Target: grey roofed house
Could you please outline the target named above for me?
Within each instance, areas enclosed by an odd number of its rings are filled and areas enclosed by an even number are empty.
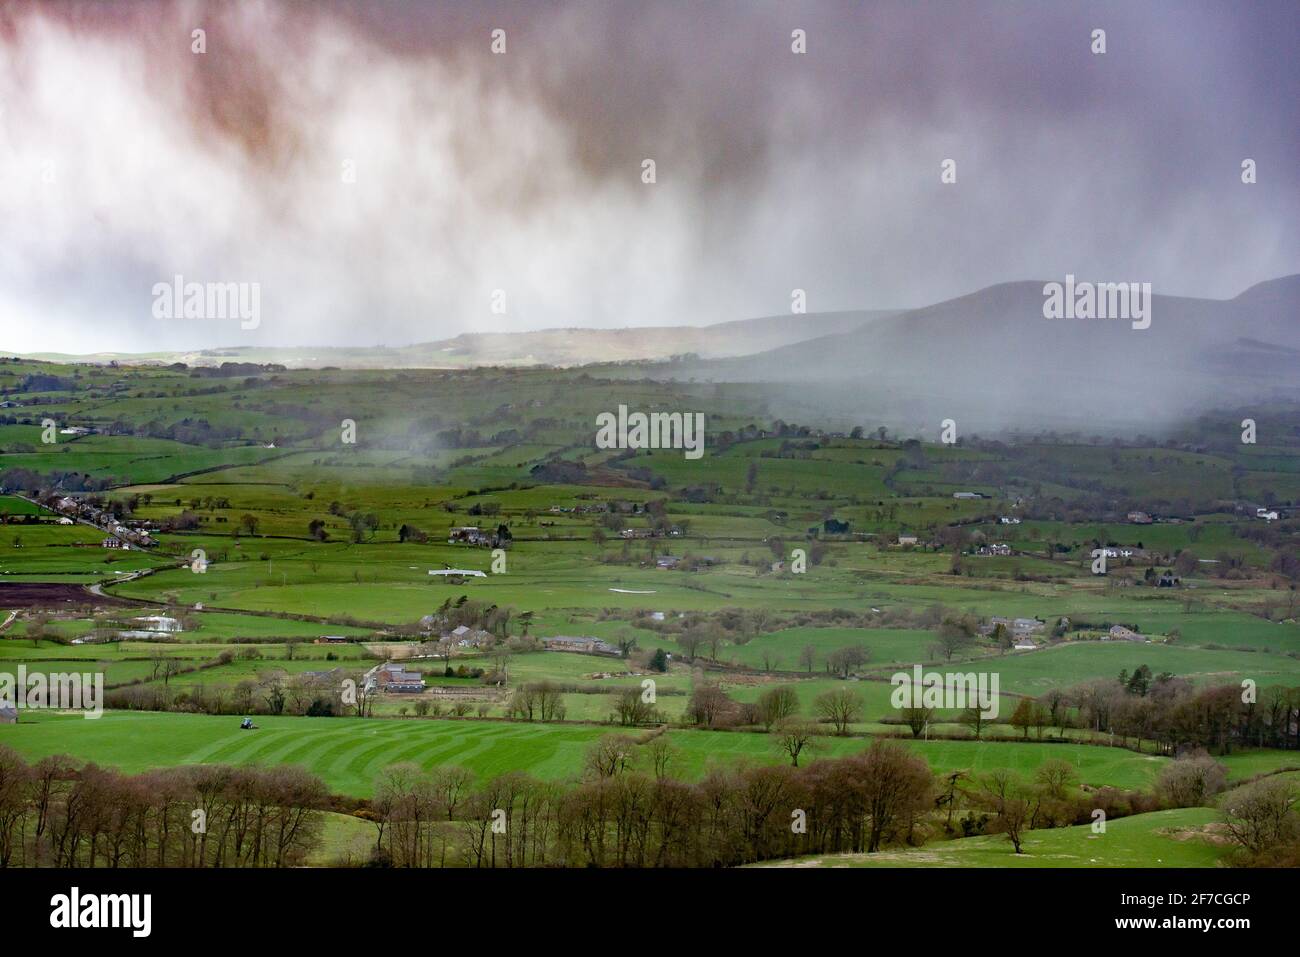
[[[476,647],[491,637],[490,633],[480,629],[475,629],[462,625],[454,629],[444,637],[455,642],[461,647]]]
[[[384,690],[390,692],[418,692],[424,690],[424,677],[422,673],[407,671],[402,663],[388,662],[380,667],[377,676],[377,684]]]

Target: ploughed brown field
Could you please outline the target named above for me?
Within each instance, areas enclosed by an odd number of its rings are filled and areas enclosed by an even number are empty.
[[[122,607],[133,603],[112,597],[94,595],[83,585],[59,583],[0,583],[0,608],[39,607],[53,606],[64,603]]]

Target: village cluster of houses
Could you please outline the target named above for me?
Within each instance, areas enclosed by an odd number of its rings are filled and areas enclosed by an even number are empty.
[[[77,519],[94,525],[107,533],[111,536],[103,540],[102,547],[110,549],[126,549],[133,545],[140,547],[151,547],[157,544],[143,523],[123,524],[110,512],[98,508],[88,503],[66,496],[56,500],[52,509],[61,516],[61,521],[66,518],[66,524],[73,524]]]

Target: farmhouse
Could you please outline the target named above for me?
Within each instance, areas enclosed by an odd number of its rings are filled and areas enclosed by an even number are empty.
[[[1143,511],[1131,511],[1127,513],[1127,521],[1134,524],[1150,524],[1154,521],[1150,514]]]
[[[447,640],[454,642],[457,646],[466,648],[479,647],[492,637],[488,632],[478,629],[473,629],[465,625],[460,625],[443,637]]]
[[[1021,524],[1021,520],[1019,517],[1009,516],[1002,516],[999,520],[1002,525],[1017,525]]]
[[[900,534],[898,537],[898,544],[901,546],[915,546],[918,542],[918,535],[908,535]]]
[[[335,636],[328,635],[315,638],[314,644],[342,644],[349,643],[349,639],[343,636]]]
[[[1263,508],[1256,508],[1256,517],[1268,521],[1278,520],[1280,514],[1275,510],[1271,510]]]
[[[387,692],[400,693],[422,692],[424,688],[424,679],[422,674],[418,672],[408,672],[402,665],[390,662],[381,666],[377,673],[376,680],[380,689]]]
[[[680,557],[668,555],[664,555],[659,557],[656,562],[656,567],[660,569],[675,569],[681,561]]]
[[[464,527],[453,527],[449,529],[448,544],[459,544],[486,545],[491,543],[491,536],[476,526],[466,526]]]
[[[544,639],[544,647],[551,650],[616,655],[621,653],[618,648],[598,638],[587,636],[579,637],[559,636]]]
[[[961,491],[953,493],[953,499],[961,500],[982,499],[987,497],[981,493],[966,491]]]
[[[108,549],[124,549],[128,548],[128,544],[115,537],[108,537],[103,540],[102,547]]]
[[[1043,630],[1045,626],[1045,622],[1032,618],[1013,618],[994,616],[989,619],[987,624],[979,629],[982,634],[991,634],[999,624],[1008,631],[1017,637],[1024,636]]]
[[[1108,635],[1110,640],[1144,641],[1148,640],[1144,636],[1139,633],[1121,625],[1115,625],[1110,628]]]

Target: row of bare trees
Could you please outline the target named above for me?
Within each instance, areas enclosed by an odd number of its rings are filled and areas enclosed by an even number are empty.
[[[889,846],[917,846],[940,836],[1004,835],[1014,853],[1022,853],[1028,831],[1106,820],[1168,806],[1219,805],[1226,832],[1246,863],[1300,863],[1300,790],[1283,776],[1265,777],[1225,793],[1225,769],[1202,752],[1164,765],[1153,794],[1081,787],[1070,762],[1048,759],[1027,777],[1002,768],[979,774],[957,770],[934,776],[925,761],[894,740],[878,739],[858,755],[817,761],[804,767],[743,765],[711,769],[699,781],[685,781],[669,773],[683,756],[664,734],[653,733],[638,740],[623,734],[608,734],[589,746],[580,779],[570,782],[541,781],[517,770],[480,782],[466,769],[446,765],[426,771],[410,764],[388,767],[377,779],[374,798],[355,813],[375,827],[375,844],[365,864],[406,867],[720,867],[809,854],[879,851]],[[29,767],[11,749],[0,747],[0,867],[286,867],[309,863],[322,846],[323,811],[336,805],[321,781],[300,768],[197,766],[129,775],[52,756]]]
[[[1256,689],[1253,685],[1227,684],[1196,688],[1184,679],[1161,675],[1146,684],[1134,685],[1133,679],[1117,681],[1097,680],[1053,691],[1038,700],[1042,713],[1033,723],[1064,728],[1072,725],[1114,735],[1122,741],[1151,741],[1171,755],[1200,747],[1224,755],[1236,747],[1265,747],[1300,750],[1300,687],[1270,686]]]
[[[381,775],[368,815],[376,827],[376,861],[399,866],[536,867],[718,867],[809,853],[873,850],[914,839],[917,826],[934,808],[934,780],[926,763],[895,742],[877,740],[860,755],[817,762],[806,767],[766,766],[713,769],[696,783],[670,776],[671,748],[661,736],[640,745],[625,735],[610,735],[595,743],[587,754],[583,779],[571,784],[541,781],[514,770],[475,787],[468,773],[453,767],[424,772],[410,765],[389,768]]]
[[[294,766],[262,768],[201,765],[128,775],[91,764],[79,768],[67,757],[52,756],[28,766],[14,750],[0,745],[0,866],[103,867],[283,867],[301,864],[318,843],[328,792],[321,780]]]

